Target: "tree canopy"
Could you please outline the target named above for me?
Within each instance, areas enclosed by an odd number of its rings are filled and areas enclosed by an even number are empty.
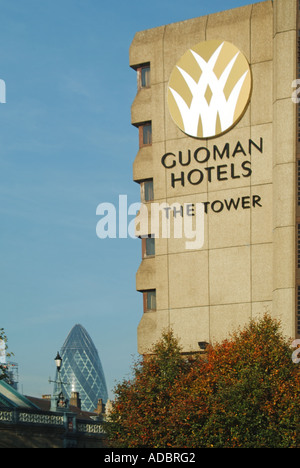
[[[296,365],[292,360],[291,342],[282,335],[279,323],[267,315],[257,321],[252,320],[245,328],[234,333],[226,341],[209,347],[204,355],[187,356],[183,355],[178,341],[172,331],[166,331],[153,348],[151,356],[137,361],[133,367],[133,377],[118,384],[115,389],[115,397],[107,424],[107,432],[110,442],[114,447],[141,448],[288,448],[297,447],[297,429],[299,428],[300,364]]]

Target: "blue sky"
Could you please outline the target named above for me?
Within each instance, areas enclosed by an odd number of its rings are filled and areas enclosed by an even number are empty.
[[[97,347],[104,370],[110,395],[115,384],[130,374],[133,358],[137,353],[137,328],[142,312],[142,297],[135,289],[135,275],[141,260],[140,241],[133,239],[99,239],[96,235],[96,207],[103,202],[118,204],[119,194],[127,194],[129,204],[139,201],[139,188],[132,180],[132,164],[138,150],[138,132],[130,123],[130,107],[136,93],[136,73],[129,68],[129,48],[135,32],[248,4],[250,1],[153,0],[149,2],[112,0],[0,0],[0,78],[6,82],[6,104],[0,104],[0,311],[0,323],[8,337],[8,346],[19,366],[20,391],[36,397],[53,391],[47,379],[55,374],[54,358],[72,327],[78,322],[85,327]]]

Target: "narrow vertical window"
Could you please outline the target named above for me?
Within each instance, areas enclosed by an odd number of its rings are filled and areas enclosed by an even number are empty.
[[[300,225],[298,222],[297,227],[297,263],[298,271],[298,275],[299,277],[300,263]]]
[[[297,289],[297,309],[296,326],[296,332],[300,337],[300,287],[298,284]]]
[[[152,142],[152,127],[151,123],[149,123],[143,126],[143,144],[146,145],[151,144]]]
[[[156,311],[156,290],[148,290],[143,292],[144,306],[144,312]]]
[[[154,236],[150,236],[146,238],[145,241],[146,246],[145,247],[145,252],[146,256],[154,256],[155,254],[155,240]]]
[[[300,337],[300,105],[298,102],[297,107],[297,191],[296,195],[297,199],[296,227],[296,292],[296,334]],[[297,47],[297,78],[300,79],[300,30],[298,30]],[[299,8],[300,10],[300,0],[298,2]],[[298,20],[299,23],[299,17]]]
[[[142,65],[137,68],[137,73],[138,89],[147,88],[149,88],[151,83],[150,80],[150,65],[151,64],[147,63],[143,65]]]
[[[139,145],[140,147],[147,146],[152,144],[152,126],[151,122],[147,122],[140,125],[139,126]]]
[[[297,162],[297,201],[298,209],[300,206],[300,159],[298,159]]]
[[[148,179],[141,182],[140,181],[141,195],[141,201],[144,202],[148,202],[153,200],[154,199],[153,180],[154,179]]]
[[[141,87],[144,88],[150,87],[150,65],[142,67],[141,72]]]
[[[143,237],[142,240],[142,257],[145,258],[155,256],[155,239],[153,235],[149,235],[151,236]]]
[[[297,50],[297,77],[299,80],[300,76],[300,30],[298,30]],[[297,120],[298,120],[297,124],[298,130],[298,150],[299,152],[300,136],[300,105],[298,102],[297,116]],[[299,3],[300,5],[300,2]]]

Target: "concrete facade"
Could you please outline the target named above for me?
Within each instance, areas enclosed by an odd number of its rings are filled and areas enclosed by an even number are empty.
[[[275,0],[264,2],[139,32],[135,36],[130,48],[130,66],[138,72],[150,64],[151,84],[139,88],[131,109],[131,122],[141,130],[146,123],[152,123],[152,141],[141,145],[133,164],[133,179],[143,187],[144,181],[153,180],[153,198],[145,203],[150,220],[153,203],[178,203],[182,206],[204,203],[204,242],[201,248],[187,249],[185,238],[165,237],[155,230],[155,255],[146,255],[142,260],[136,278],[136,289],[142,292],[155,291],[156,301],[155,306],[144,312],[138,327],[138,352],[146,355],[165,329],[172,328],[185,353],[199,351],[199,342],[213,343],[227,338],[230,332],[267,312],[280,319],[286,335],[292,338],[298,337],[297,317],[297,200],[298,196],[297,177],[297,106],[292,99],[292,83],[297,78],[298,0]],[[200,42],[220,39],[235,45],[246,57],[252,73],[252,94],[244,115],[232,129],[215,138],[203,139],[191,137],[178,128],[171,117],[167,100],[169,79],[173,69],[185,52]],[[146,230],[139,227],[138,235],[154,235],[150,221]]]

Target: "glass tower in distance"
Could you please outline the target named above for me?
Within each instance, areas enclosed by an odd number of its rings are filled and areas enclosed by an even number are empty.
[[[101,362],[96,348],[91,338],[88,333],[82,325],[76,324],[69,333],[61,349],[62,364],[60,374],[64,395],[70,400],[72,392],[78,392],[81,400],[81,410],[93,412],[96,409],[99,398],[106,404],[108,397],[107,388],[104,374]],[[54,392],[58,394],[60,390],[56,387]]]

